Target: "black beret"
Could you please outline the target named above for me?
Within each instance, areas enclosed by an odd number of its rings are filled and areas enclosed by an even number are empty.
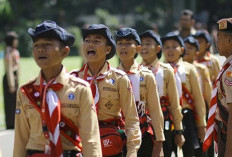
[[[226,18],[222,19],[217,22],[218,26],[218,30],[221,31],[232,32],[232,18]]]
[[[145,37],[149,37],[153,38],[156,42],[157,44],[161,46],[161,49],[159,53],[157,53],[158,60],[159,59],[160,59],[162,55],[162,43],[160,39],[160,36],[158,34],[151,30],[148,30],[144,32],[140,34],[139,33],[140,39],[141,39]]]
[[[59,40],[65,44],[67,46],[72,46],[75,41],[75,40],[74,36],[61,27],[56,24],[56,22],[48,20],[47,20],[42,23],[37,25],[35,29],[35,30],[31,28],[28,29],[28,32],[31,37],[33,41],[39,38],[51,38]]]
[[[186,50],[183,39],[176,33],[174,32],[170,32],[168,33],[163,37],[161,39],[163,45],[165,44],[163,43],[167,40],[168,40],[172,39],[177,41],[178,43],[179,41],[180,46],[184,48],[184,51],[182,55],[180,56],[183,57],[185,53],[185,48]]]
[[[115,31],[116,37],[116,41],[120,39],[131,39],[135,40],[138,44],[139,45],[141,45],[141,41],[139,36],[136,30],[131,28],[121,28],[117,31]],[[137,52],[134,57],[135,59],[138,55],[138,54]]]
[[[204,38],[208,43],[211,43],[211,38],[209,34],[206,30],[198,30],[195,35],[193,35],[195,38],[200,37]]]
[[[87,28],[82,28],[81,31],[82,29],[82,34],[83,40],[85,39],[87,35],[92,34],[99,34],[104,36],[110,44],[111,48],[111,52],[110,53],[106,55],[106,60],[107,60],[113,57],[116,51],[116,46],[115,41],[114,41],[111,33],[109,29],[109,28],[102,24],[93,24],[91,25]]]
[[[199,46],[198,42],[194,37],[190,36],[189,36],[185,38],[184,41],[186,43],[190,43],[190,44],[195,46],[197,48],[197,52],[199,50]]]

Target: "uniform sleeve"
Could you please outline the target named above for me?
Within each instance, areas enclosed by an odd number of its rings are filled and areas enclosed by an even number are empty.
[[[147,88],[147,98],[148,110],[150,114],[152,120],[152,124],[154,128],[155,132],[156,141],[164,141],[165,139],[163,132],[164,124],[164,120],[162,110],[160,104],[157,88],[156,82],[153,74],[149,75],[147,75],[147,82],[146,86]]]
[[[214,64],[213,62],[214,66],[214,69],[213,69],[215,77],[215,81],[219,73],[221,68],[218,60],[216,59],[218,58],[214,58]]]
[[[122,109],[125,117],[125,129],[127,137],[127,157],[133,156],[137,156],[137,152],[141,144],[141,134],[139,124],[139,120],[136,108],[134,97],[132,93],[132,88],[130,84],[129,79],[125,74],[121,79],[119,84],[120,104],[122,105]]]
[[[80,136],[82,141],[83,149],[83,155],[89,157],[101,157],[102,155],[100,139],[99,128],[98,121],[97,117],[96,112],[93,106],[93,100],[91,90],[89,86],[87,87],[82,89],[80,97],[80,111],[78,117],[78,123]]]
[[[25,99],[27,99],[22,92],[21,89],[19,89],[17,95],[16,116],[15,114],[15,130],[14,145],[13,156],[16,157],[25,157],[26,155],[26,146],[29,140],[30,131],[30,127],[28,121],[26,117],[26,114],[23,102],[22,100]]]
[[[167,86],[167,91],[170,103],[170,111],[173,118],[172,122],[173,120],[175,130],[183,130],[182,123],[182,119],[183,117],[181,111],[182,109],[180,105],[178,92],[177,89],[174,73],[174,71],[172,70],[170,70],[165,77],[166,81],[167,80],[166,84],[167,82],[166,88]]]
[[[210,76],[208,69],[209,68],[204,68],[203,79],[203,87],[204,85],[203,90],[203,94],[207,103],[209,109],[210,106],[211,96],[212,91],[212,87],[211,83]]]
[[[198,81],[196,69],[193,66],[190,70],[190,85],[192,90],[193,98],[195,98],[194,101],[196,103],[194,103],[198,119],[196,123],[197,127],[207,126],[206,125],[206,120],[205,122],[206,116],[206,109],[205,104],[200,86]]]

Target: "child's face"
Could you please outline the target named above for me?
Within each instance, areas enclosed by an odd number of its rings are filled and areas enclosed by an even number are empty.
[[[183,61],[192,62],[194,60],[197,53],[197,49],[196,46],[193,45],[187,42],[185,42],[186,52],[183,58],[185,60]]]
[[[172,63],[174,63],[178,61],[180,57],[183,52],[183,48],[181,47],[179,42],[173,39],[169,39],[165,41],[163,47],[163,51],[167,62]]]
[[[143,59],[143,60],[147,61],[145,60],[155,60],[157,57],[157,52],[161,51],[160,50],[160,48],[158,48],[158,46],[156,42],[153,38],[149,37],[145,37],[141,39],[141,49],[140,54]]]
[[[127,38],[123,39],[124,38],[117,40],[116,44],[116,48],[117,54],[121,61],[132,60],[134,60],[134,56],[140,49],[140,45],[137,45],[137,42],[135,40],[131,39],[125,39]]]
[[[39,67],[43,70],[43,69],[60,67],[61,64],[63,59],[68,55],[68,52],[66,52],[66,47],[61,45],[60,41],[55,39],[41,38],[37,39],[39,40],[34,41],[33,46],[33,56],[35,61]]]
[[[202,56],[204,55],[209,47],[209,43],[207,42],[205,38],[201,37],[197,37],[196,40],[198,41],[199,45],[199,55]]]
[[[111,49],[111,46],[107,46],[107,40],[103,35],[97,34],[90,34],[88,35],[87,35],[83,42],[83,53],[85,58],[87,62],[94,62],[105,61],[106,57],[107,54],[110,53]]]

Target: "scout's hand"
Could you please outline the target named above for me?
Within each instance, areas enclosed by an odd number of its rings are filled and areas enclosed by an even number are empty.
[[[198,138],[199,138],[201,142],[203,142],[205,135],[206,132],[206,128],[204,126],[202,127],[197,128],[198,132]]]
[[[185,141],[185,139],[183,135],[181,134],[176,134],[175,137],[175,144],[181,148],[183,145]]]
[[[154,141],[153,152],[152,153],[152,157],[163,157],[164,156],[163,151],[163,142],[161,141]]]

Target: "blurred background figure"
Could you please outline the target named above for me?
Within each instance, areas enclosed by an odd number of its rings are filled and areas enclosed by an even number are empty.
[[[20,55],[18,49],[17,51],[18,43],[18,35],[16,32],[10,31],[12,32],[7,32],[5,38],[5,45],[4,60],[5,70],[5,74],[3,78],[4,99],[5,115],[5,119],[6,129],[14,129],[14,119],[15,115],[16,99],[16,93],[18,88],[19,68]]]

